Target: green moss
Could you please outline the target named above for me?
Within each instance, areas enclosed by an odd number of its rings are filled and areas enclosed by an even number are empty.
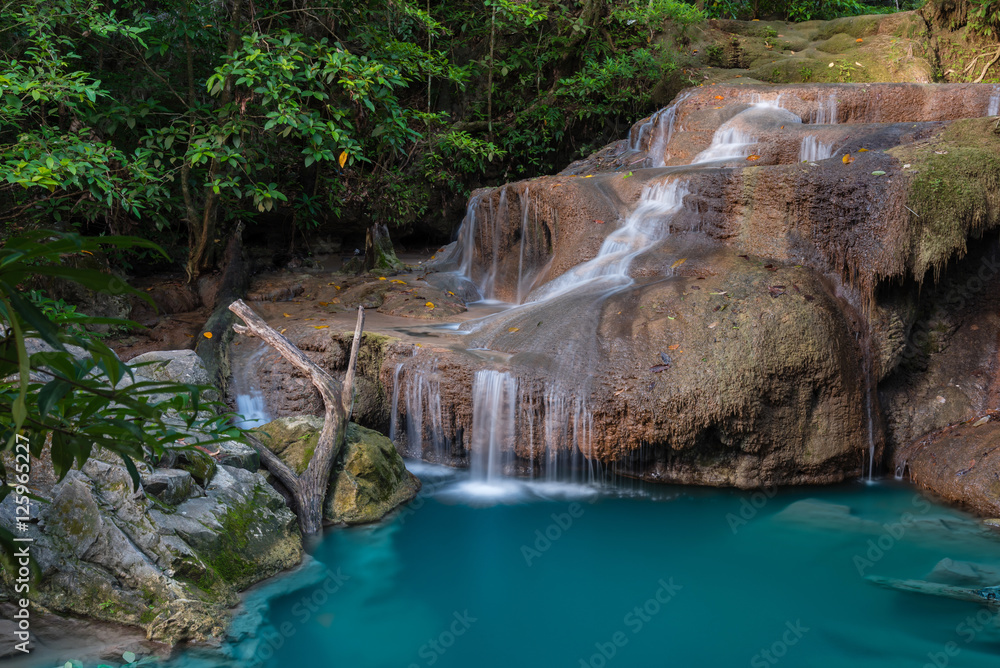
[[[889,150],[891,154],[903,163],[912,165],[905,173],[912,174],[907,201],[911,214],[912,233],[911,268],[914,276],[920,280],[929,269],[934,269],[936,278],[946,262],[955,254],[965,255],[967,239],[1000,224],[1000,134],[996,133],[996,119],[978,118],[955,121],[932,140]]]
[[[233,505],[219,520],[223,530],[219,533],[219,542],[212,554],[204,559],[220,579],[239,588],[249,582],[254,581],[258,570],[257,564],[246,556],[250,545],[250,536],[256,522],[256,514],[259,507],[267,503],[267,499],[257,486],[251,499],[243,503]]]

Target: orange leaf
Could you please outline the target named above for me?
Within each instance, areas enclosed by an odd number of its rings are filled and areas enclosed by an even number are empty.
[[[328,302],[319,302],[319,305],[323,307],[327,306],[328,304]]]
[[[428,301],[425,305],[426,307],[431,309],[435,308],[435,305],[433,303],[433,302]]]
[[[287,318],[292,316],[289,315],[291,314],[284,313],[283,312],[283,316]]]
[[[518,327],[510,327],[507,332],[514,333],[520,330],[519,329]]]
[[[747,157],[748,162],[749,161],[755,161],[760,159],[760,155],[751,155]]]
[[[342,169],[345,165],[348,158],[346,151],[342,151],[342,152],[339,157],[338,163]]]
[[[724,96],[718,95],[713,99],[722,100],[724,99]]]
[[[849,164],[854,161],[854,160],[849,153],[843,156],[842,161],[845,164]]]
[[[680,344],[674,344],[667,347],[670,350],[677,350],[680,346]]]
[[[605,221],[597,219],[599,220],[595,220],[594,222],[598,224],[604,224],[604,222]]]
[[[856,38],[856,43],[863,43],[863,39],[862,38],[858,38],[857,40]]]
[[[205,338],[210,339],[214,336],[213,335],[211,332],[204,332],[203,335]]]
[[[868,152],[868,149],[864,148],[860,148],[859,150],[858,148],[858,152]]]

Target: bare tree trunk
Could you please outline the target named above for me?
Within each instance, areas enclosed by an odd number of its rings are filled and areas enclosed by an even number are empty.
[[[324,501],[329,487],[332,468],[342,446],[353,406],[353,382],[364,322],[364,308],[359,306],[357,323],[348,366],[343,385],[311,360],[284,336],[272,328],[241,300],[236,300],[228,308],[247,324],[233,326],[237,333],[259,337],[274,348],[294,366],[308,375],[321,395],[325,407],[324,424],[312,457],[305,471],[298,476],[274,453],[258,440],[250,439],[268,470],[283,483],[294,497],[303,534],[308,535],[318,532],[322,527]]]

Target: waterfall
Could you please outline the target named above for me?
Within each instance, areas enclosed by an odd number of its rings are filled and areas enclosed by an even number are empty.
[[[472,392],[473,404],[473,420],[471,446],[471,471],[473,479],[482,482],[489,482],[504,475],[505,457],[510,456],[515,436],[517,401],[517,379],[508,373],[494,370],[482,370],[475,373]]]
[[[834,93],[829,93],[823,98],[817,100],[818,108],[811,116],[811,124],[836,124],[838,121],[838,105],[836,97]]]
[[[598,281],[611,287],[627,284],[631,281],[628,271],[632,261],[636,256],[666,236],[669,231],[669,219],[682,208],[684,198],[688,193],[687,182],[672,180],[648,185],[644,189],[637,205],[624,224],[605,239],[597,255],[592,259],[580,264],[536,290],[530,296],[531,301],[538,302],[572,291],[586,284]]]
[[[260,367],[262,358],[269,348],[265,343],[258,341],[255,347],[253,343],[247,342],[239,353],[232,353],[232,390],[235,399],[236,411],[240,418],[234,420],[235,426],[245,429],[252,429],[270,422],[272,418],[268,413],[264,396],[252,372]]]
[[[799,162],[814,162],[827,159],[831,157],[833,152],[833,142],[826,143],[822,142],[814,135],[808,135],[803,140],[800,148],[799,157]]]
[[[403,398],[406,409],[406,433],[407,449],[412,456],[419,457],[431,455],[438,461],[446,461],[449,457],[448,446],[444,433],[444,425],[440,384],[435,360],[407,367],[406,384]],[[396,395],[398,390],[393,390]]]
[[[994,89],[995,91],[990,98],[988,103],[987,116],[996,116],[1000,115],[1000,86],[996,86]]]
[[[681,103],[690,96],[692,92],[685,92],[678,96],[672,104],[656,113],[648,122],[652,134],[647,151],[647,166],[654,167],[665,167],[666,149],[674,133],[678,108]],[[643,130],[648,124],[644,124],[640,129],[637,145],[642,143]],[[638,145],[634,149],[639,150]]]
[[[391,404],[390,423],[390,430],[389,437],[395,444],[398,434],[398,413],[399,397],[399,378],[403,365],[401,362],[395,366],[393,377],[393,384]]]

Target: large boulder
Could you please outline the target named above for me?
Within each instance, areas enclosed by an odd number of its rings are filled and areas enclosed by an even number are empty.
[[[344,444],[334,466],[324,508],[324,521],[335,524],[360,524],[378,521],[398,506],[413,499],[420,488],[419,480],[407,471],[401,458],[391,441],[381,434],[351,422],[348,427]],[[323,423],[323,419],[313,416],[299,416],[275,420],[255,430],[263,442],[297,473],[301,474],[306,468],[313,455]]]

